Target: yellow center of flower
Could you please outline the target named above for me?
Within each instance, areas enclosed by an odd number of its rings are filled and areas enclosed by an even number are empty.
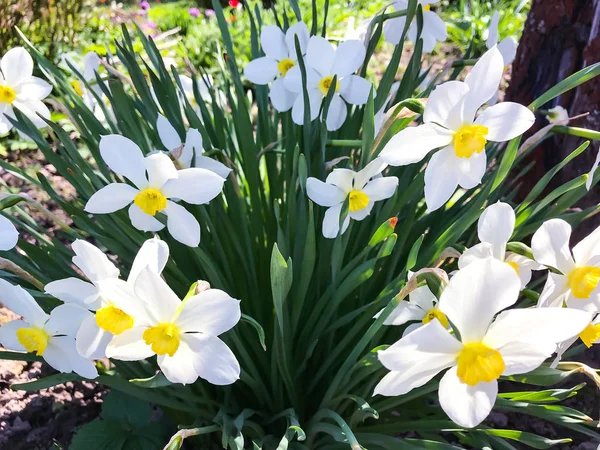
[[[157,189],[153,188],[147,188],[142,190],[135,196],[134,200],[134,204],[138,206],[144,212],[149,215],[154,216],[159,212],[165,209],[167,205],[167,200],[165,196]]]
[[[465,345],[458,356],[457,363],[457,374],[460,380],[467,385],[474,386],[481,382],[490,382],[499,378],[505,369],[505,364],[501,355],[498,351],[487,346],[481,343],[471,343]]]
[[[151,345],[152,350],[159,355],[167,354],[172,357],[176,352],[180,344],[180,331],[174,323],[162,323],[160,324],[146,329],[143,334],[143,338],[147,345]]]
[[[296,64],[293,60],[289,59],[284,59],[280,61],[279,62],[277,66],[277,67],[280,73],[283,77],[285,77],[288,71],[296,65]]]
[[[323,95],[327,95],[331,86],[333,82],[333,76],[329,76],[322,78],[319,83],[318,86],[321,91]],[[339,91],[340,87],[340,82],[336,80],[335,92]]]
[[[445,314],[438,309],[437,308],[433,308],[431,309],[430,309],[422,320],[422,324],[426,324],[430,322],[435,319],[437,319],[441,324],[444,328],[448,328],[449,322]]]
[[[121,334],[124,331],[133,327],[134,319],[122,310],[111,304],[96,311],[95,320],[98,327],[115,335]]]
[[[5,103],[12,104],[16,98],[16,92],[11,87],[4,85],[0,85],[0,103]]]
[[[357,190],[354,190],[349,193],[349,207],[350,211],[354,212],[359,211],[367,207],[369,202],[369,196],[362,192]]]
[[[513,262],[506,262],[506,264],[513,268],[517,274],[518,275],[520,274],[519,269],[519,265],[517,263]]]
[[[594,342],[600,339],[600,324],[595,325],[590,323],[579,335],[579,337],[586,346],[588,348],[590,348]]]
[[[453,141],[455,152],[458,157],[463,157],[470,158],[475,153],[480,153],[484,150],[486,142],[485,136],[488,134],[488,128],[481,125],[465,125],[455,132]]]
[[[431,10],[431,5],[427,4],[426,5],[422,5],[423,11],[426,12]]]
[[[584,299],[589,298],[592,292],[597,286],[600,280],[600,268],[592,266],[586,266],[584,267],[577,267],[570,272],[568,276],[568,284],[575,298]]]
[[[48,344],[49,336],[44,329],[37,327],[30,327],[26,328],[21,328],[15,332],[19,342],[30,353],[36,352],[38,356],[42,356]]]
[[[72,82],[71,80],[71,85],[77,94],[77,95],[82,96],[84,94],[81,82],[78,80],[73,80]]]

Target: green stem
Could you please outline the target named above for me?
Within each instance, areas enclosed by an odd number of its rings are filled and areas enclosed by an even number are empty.
[[[473,66],[477,63],[478,59],[468,59],[464,60],[460,60],[454,61],[451,66],[455,68],[460,67]]]
[[[573,127],[565,126],[556,126],[551,129],[551,132],[555,133],[564,134],[595,140],[600,140],[600,131],[589,130],[584,128]]]
[[[339,147],[361,147],[362,143],[362,140],[348,140],[334,139],[330,139],[332,140],[327,140],[327,144],[328,146]]]

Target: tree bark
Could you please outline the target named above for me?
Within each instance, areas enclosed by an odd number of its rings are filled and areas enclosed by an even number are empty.
[[[512,69],[511,81],[505,98],[526,105],[558,82],[585,67],[600,61],[600,0],[533,0],[525,28]],[[568,111],[570,117],[589,112],[588,116],[573,121],[571,125],[600,131],[600,76],[563,95],[541,108],[548,109],[560,105]],[[526,195],[533,186],[549,169],[557,164],[582,143],[584,139],[563,135],[547,140],[531,153],[528,161],[536,161],[535,165],[521,190],[521,195]],[[590,170],[598,151],[599,142],[593,142],[587,151],[564,168],[555,178],[552,187],[556,187]],[[576,205],[582,208],[600,203],[600,188],[596,187]],[[584,235],[600,224],[600,218],[596,217],[579,227]],[[542,118],[536,122],[536,129],[531,129],[530,134],[548,123]]]

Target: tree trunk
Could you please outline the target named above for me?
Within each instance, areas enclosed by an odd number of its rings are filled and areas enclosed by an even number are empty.
[[[600,60],[600,0],[533,0],[525,28],[512,69],[512,75],[506,98],[526,105],[555,84],[581,69]],[[564,94],[543,107],[547,109],[560,105],[568,111],[570,117],[589,112],[588,116],[572,121],[571,125],[600,131],[600,76],[585,83],[577,89]],[[557,164],[582,143],[584,139],[561,135],[547,140],[530,155],[529,160],[537,162],[520,192],[524,197],[533,186],[549,169]],[[560,185],[590,170],[598,151],[599,142],[594,142],[587,150],[562,170],[555,178],[553,187]],[[600,188],[596,187],[576,206],[583,208],[600,203]],[[578,231],[584,235],[600,224],[600,217],[596,217],[579,227]],[[537,130],[547,124],[545,118],[537,120]]]

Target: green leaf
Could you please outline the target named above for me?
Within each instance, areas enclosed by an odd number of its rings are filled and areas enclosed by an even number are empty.
[[[265,341],[265,333],[263,327],[253,318],[245,314],[241,314],[241,320],[244,322],[249,323],[257,331],[260,343],[264,351],[268,350],[267,349]]]
[[[0,353],[0,359],[5,360],[21,361],[34,362],[42,362],[44,361],[42,357],[29,353],[25,353],[9,351],[2,350]]]
[[[558,444],[573,442],[572,439],[565,439],[553,440],[539,436],[534,434],[521,431],[513,430],[479,429],[477,432],[509,439],[517,441],[536,449],[546,449]]]
[[[107,450],[105,449],[117,450],[126,449],[125,444],[129,437],[129,432],[117,422],[108,421],[97,419],[85,425],[77,431],[68,450]]]
[[[270,271],[271,277],[271,285],[273,300],[278,321],[280,328],[283,334],[284,322],[285,324],[283,305],[292,284],[293,277],[292,261],[290,257],[287,262],[281,254],[277,245],[278,244],[274,244],[271,257],[271,267]]]
[[[77,381],[85,379],[73,373],[59,373],[43,378],[39,379],[35,381],[24,383],[12,384],[10,388],[13,390],[34,391],[38,391],[42,389],[46,389],[57,385],[72,381]]]
[[[411,248],[407,259],[406,268],[407,271],[412,270],[416,265],[420,248],[426,235],[422,234],[415,242]]]
[[[118,391],[111,391],[103,400],[101,416],[103,419],[113,421],[119,423],[127,423],[134,427],[139,428],[143,427],[149,423],[152,415],[152,410],[149,403],[134,397],[130,396]]]
[[[168,386],[172,384],[165,376],[162,372],[158,372],[153,376],[148,378],[138,379],[130,379],[129,381],[134,384],[140,387],[145,388],[156,388]]]
[[[512,375],[504,378],[509,380],[539,386],[548,386],[557,384],[565,380],[572,375],[576,373],[579,373],[578,370],[562,371],[545,366],[541,366],[533,371],[526,374]]]

